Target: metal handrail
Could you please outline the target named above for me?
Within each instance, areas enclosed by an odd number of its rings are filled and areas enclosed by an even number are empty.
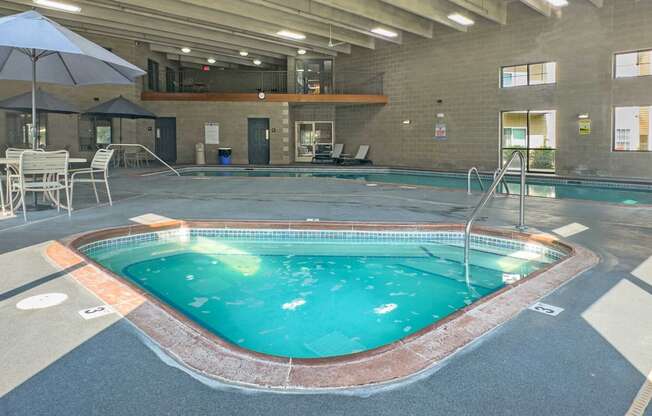
[[[478,170],[476,167],[473,167],[469,169],[467,176],[467,194],[470,195],[472,194],[471,189],[471,176],[474,172],[476,176],[480,186],[481,190],[484,191],[484,186]]]
[[[507,182],[504,177],[501,181],[505,188],[505,193],[508,195],[512,194],[511,193]],[[500,168],[499,168],[494,171],[493,178],[494,182],[496,179],[496,178],[501,170]]]
[[[464,263],[467,267],[468,272],[470,242],[471,228],[479,213],[486,205],[490,198],[493,196],[496,189],[502,181],[512,162],[518,157],[521,163],[520,184],[520,197],[518,229],[523,230],[526,228],[524,214],[525,190],[526,175],[525,174],[525,158],[522,153],[518,151],[514,151],[503,168],[497,175],[496,179],[472,212],[466,223],[464,233]]]
[[[179,172],[173,168],[168,164],[160,158],[149,149],[145,146],[141,144],[127,144],[122,143],[118,144],[111,144],[107,146],[107,150],[116,147],[137,147],[141,148],[151,155],[169,169],[174,172],[177,176],[181,176]]]

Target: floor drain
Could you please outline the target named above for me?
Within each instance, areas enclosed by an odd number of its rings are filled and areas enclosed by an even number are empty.
[[[62,303],[67,300],[68,296],[63,293],[47,293],[29,297],[22,300],[17,303],[16,307],[21,310],[27,310],[42,309],[58,305]]]

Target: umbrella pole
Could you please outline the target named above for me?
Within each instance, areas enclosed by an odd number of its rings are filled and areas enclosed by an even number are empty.
[[[37,123],[36,104],[36,65],[37,61],[36,50],[32,48],[32,54],[31,58],[32,64],[32,128],[33,148],[34,150],[38,149]]]

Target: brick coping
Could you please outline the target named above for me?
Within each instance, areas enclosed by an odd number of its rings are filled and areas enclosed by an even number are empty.
[[[460,231],[464,226],[457,224],[433,224],[321,222],[221,221],[171,221],[151,225],[135,225],[95,231],[53,242],[45,248],[45,253],[57,266],[68,270],[73,279],[114,309],[152,339],[168,354],[181,363],[205,376],[237,385],[278,390],[321,390],[351,388],[396,382],[431,368],[459,349],[505,322],[545,295],[598,263],[599,259],[594,253],[576,244],[561,241],[548,234],[531,234],[476,226],[473,233],[539,243],[565,253],[567,257],[467,306],[413,334],[387,345],[366,351],[338,357],[315,359],[296,359],[266,355],[241,348],[215,335],[134,284],[104,268],[80,252],[78,248],[91,242],[111,238],[179,228],[227,228],[310,230],[393,231]]]

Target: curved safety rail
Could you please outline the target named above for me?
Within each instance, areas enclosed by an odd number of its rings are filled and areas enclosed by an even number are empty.
[[[484,186],[478,170],[476,167],[472,167],[468,172],[467,177],[467,194],[470,195],[472,194],[471,187],[471,177],[474,172],[479,184],[482,192],[483,190],[484,192]]]
[[[469,263],[470,237],[472,226],[479,213],[486,205],[491,198],[502,181],[512,163],[516,158],[520,158],[520,194],[519,217],[517,228],[523,230],[526,228],[524,215],[525,189],[526,178],[525,171],[525,158],[520,151],[514,151],[503,168],[497,173],[494,181],[489,189],[484,195],[473,211],[465,224],[464,247],[464,263],[467,267]]]
[[[160,158],[149,149],[145,146],[141,144],[125,144],[121,143],[119,144],[111,144],[107,146],[107,149],[109,149],[117,147],[137,147],[142,149],[152,156],[173,172],[178,176],[181,176],[179,172],[175,169],[173,168],[167,163]]]

